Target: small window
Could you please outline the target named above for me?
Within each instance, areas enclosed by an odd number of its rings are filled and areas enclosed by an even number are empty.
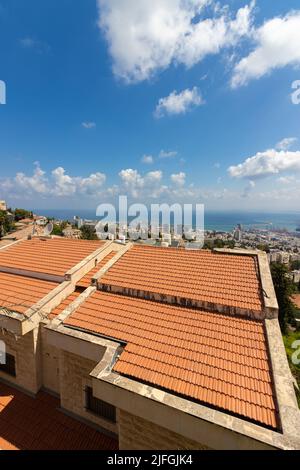
[[[103,418],[111,422],[116,423],[116,408],[113,406],[93,396],[93,392],[91,387],[86,387],[86,406],[87,410],[92,412],[98,416]]]
[[[7,353],[6,352],[5,359],[5,364],[0,364],[0,372],[3,372],[13,377],[17,377],[16,376],[15,357],[14,356]]]

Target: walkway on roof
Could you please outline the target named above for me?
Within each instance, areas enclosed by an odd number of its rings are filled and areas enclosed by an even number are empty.
[[[0,450],[118,450],[118,445],[117,441],[111,438],[89,426],[66,415],[59,410],[59,400],[56,398],[44,392],[39,392],[35,399],[19,391],[0,382]]]

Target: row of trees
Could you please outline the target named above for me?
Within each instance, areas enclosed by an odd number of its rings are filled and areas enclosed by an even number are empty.
[[[8,209],[8,211],[0,211],[0,239],[6,235],[7,234],[13,231],[15,227],[15,223],[25,218],[28,218],[33,219],[33,212],[22,209],[16,208],[18,209],[12,210],[13,209]]]
[[[14,224],[12,216],[9,216],[7,212],[5,211],[0,211],[0,239],[8,233],[13,230]]]
[[[289,269],[287,266],[280,263],[271,263],[271,272],[273,280],[275,290],[279,306],[279,321],[282,333],[285,334],[287,331],[288,325],[295,326],[295,316],[297,312],[297,309],[292,300],[292,296],[297,290],[294,284],[289,275]]]

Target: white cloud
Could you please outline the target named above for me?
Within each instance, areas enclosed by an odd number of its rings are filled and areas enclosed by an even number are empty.
[[[238,10],[235,17],[229,14],[229,8],[219,8],[217,3],[211,0],[98,0],[99,14],[99,25],[106,38],[113,61],[114,74],[128,82],[135,82],[147,79],[154,75],[157,71],[168,68],[172,63],[184,65],[190,67],[202,60],[206,55],[219,53],[222,48],[236,45],[242,37],[250,34],[252,22],[252,13],[254,2]]]
[[[249,197],[249,196],[252,191],[256,186],[256,183],[254,181],[250,180],[248,184],[245,188],[243,194],[242,192],[242,197],[246,198]]]
[[[159,158],[162,159],[174,158],[175,157],[179,154],[178,153],[177,151],[169,151],[161,150],[159,154]]]
[[[47,194],[49,191],[47,183],[47,178],[45,177],[45,173],[40,167],[38,162],[36,162],[34,172],[32,176],[26,176],[23,172],[18,172],[15,177],[14,181],[16,185],[16,189],[20,188],[19,189],[27,191],[30,193]],[[7,182],[8,185],[8,179]]]
[[[75,180],[68,175],[66,173],[64,168],[60,167],[59,167],[52,171],[52,173],[54,180],[54,187],[52,191],[58,196],[67,196],[75,194],[76,190],[76,184]]]
[[[288,185],[289,184],[295,183],[296,181],[295,177],[293,176],[285,176],[287,177],[282,177],[278,178],[278,180],[277,181],[282,184]]]
[[[124,193],[128,194],[134,198],[152,197],[156,194],[160,187],[160,185],[163,175],[161,171],[153,171],[146,173],[143,177],[136,169],[127,169],[121,171],[119,175],[121,179],[121,185],[119,188],[120,193]]]
[[[175,184],[181,187],[185,185],[186,175],[184,172],[181,172],[177,174],[172,174],[171,177],[171,181]]]
[[[197,87],[190,89],[186,89],[179,93],[177,91],[173,91],[169,96],[160,99],[155,111],[155,115],[158,119],[166,115],[175,115],[184,114],[189,111],[193,108],[204,104],[204,101]]]
[[[86,129],[91,129],[96,127],[96,123],[94,122],[82,122],[82,127]]]
[[[13,196],[24,195],[37,195],[41,197],[57,197],[59,198],[77,196],[97,196],[102,189],[107,177],[102,173],[95,173],[87,177],[77,176],[74,177],[67,174],[64,168],[60,167],[54,169],[48,177],[46,172],[41,169],[37,161],[33,174],[30,176],[20,172],[13,178],[5,178],[0,181],[0,190],[15,194]]]
[[[153,156],[149,155],[144,155],[141,160],[142,163],[147,164],[153,164],[154,161]]]
[[[231,166],[228,170],[231,177],[238,178],[249,178],[251,179],[265,177],[278,174],[289,171],[300,171],[300,151],[278,151],[275,149],[270,149],[264,152],[260,152],[253,156],[247,159],[242,163],[236,166]]]
[[[278,144],[277,142],[276,149],[279,150],[287,150],[291,148],[298,140],[296,137],[292,137],[290,138],[286,138],[281,141]]]
[[[276,69],[289,65],[300,66],[300,11],[293,11],[284,17],[277,17],[267,21],[253,33],[256,44],[256,48],[246,57],[245,57],[236,65],[231,83],[233,88],[244,85],[252,79],[257,79]]]
[[[145,179],[146,183],[159,182],[161,181],[162,177],[163,176],[161,171],[153,171],[148,173],[147,172]]]

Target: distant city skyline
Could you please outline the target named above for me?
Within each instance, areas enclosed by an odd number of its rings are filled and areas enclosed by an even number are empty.
[[[244,0],[211,1],[205,0],[138,0],[93,0],[78,2],[45,0],[9,1],[0,0],[0,51],[1,63],[0,82],[6,85],[5,104],[0,104],[0,156],[1,160],[0,197],[13,207],[52,209],[96,210],[97,205],[103,202],[115,203],[119,195],[128,195],[131,202],[156,203],[203,203],[207,210],[282,211],[299,211],[300,187],[300,106],[297,99],[300,95],[300,9],[298,0],[258,1]]]

